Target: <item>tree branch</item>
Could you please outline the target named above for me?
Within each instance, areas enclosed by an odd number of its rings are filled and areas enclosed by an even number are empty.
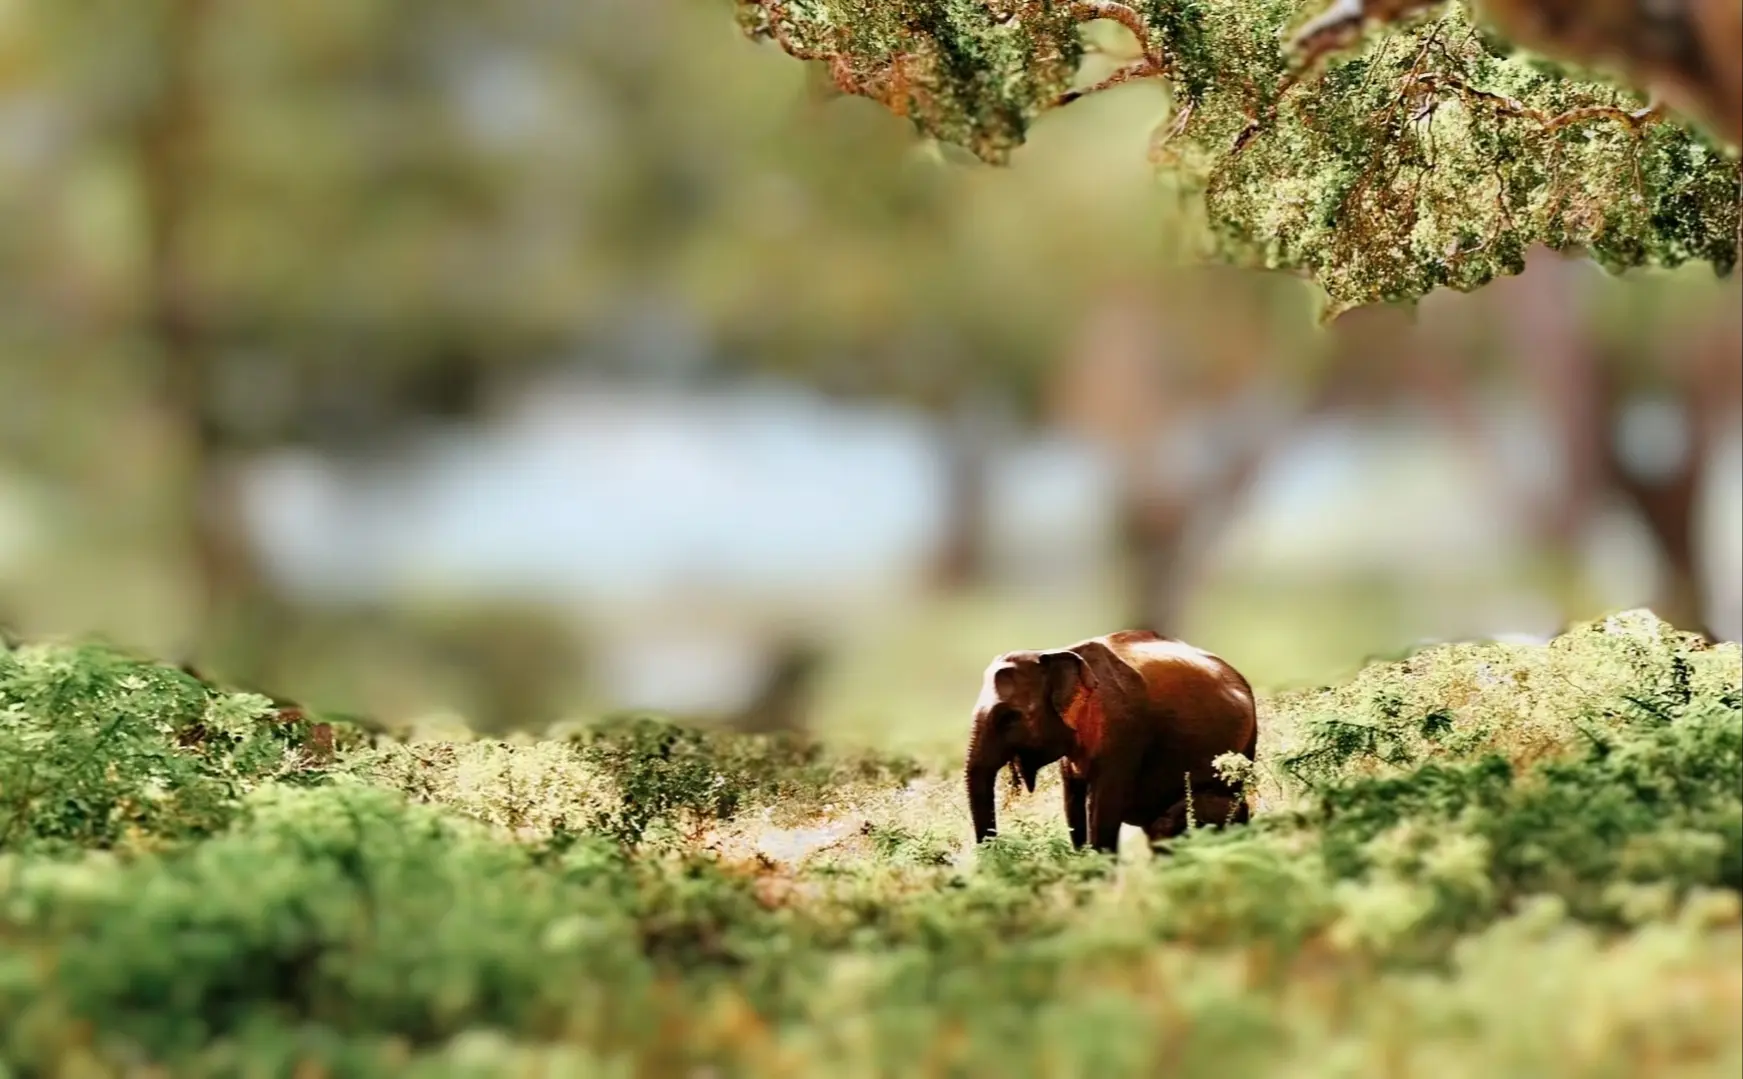
[[[1591,74],[1548,72],[1532,58],[1495,49],[1463,5],[1390,0],[1343,5],[1293,31],[1298,5],[1260,0],[1047,3],[1042,0],[809,0],[735,0],[747,33],[774,39],[790,54],[826,62],[839,88],[879,100],[930,136],[966,147],[989,163],[1004,163],[1044,112],[1136,78],[1166,78],[1175,108],[1151,157],[1202,205],[1207,244],[1220,262],[1308,276],[1326,292],[1328,318],[1359,305],[1413,300],[1439,287],[1468,291],[1521,270],[1524,252],[1535,245],[1587,253],[1610,270],[1706,261],[1723,275],[1737,261],[1740,230],[1737,149],[1669,116],[1635,90]],[[1106,18],[1136,34],[1144,57],[1086,89],[1072,88],[1081,55],[1080,22]],[[1368,21],[1424,13],[1367,33]],[[1304,65],[1289,47],[1293,37],[1316,63]]]

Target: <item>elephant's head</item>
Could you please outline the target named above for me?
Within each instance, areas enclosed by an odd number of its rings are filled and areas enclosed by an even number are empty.
[[[1089,688],[1092,677],[1080,656],[1070,650],[1014,652],[999,656],[987,669],[980,697],[976,704],[966,763],[965,774],[976,842],[982,841],[996,833],[994,791],[999,771],[1008,765],[1015,779],[1033,791],[1038,770],[1072,751],[1076,738],[1064,718],[1081,689]]]

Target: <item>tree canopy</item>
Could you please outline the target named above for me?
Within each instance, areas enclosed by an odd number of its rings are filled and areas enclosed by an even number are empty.
[[[1326,293],[1328,316],[1368,303],[1412,301],[1441,286],[1467,291],[1521,270],[1531,246],[1585,251],[1611,272],[1705,261],[1723,276],[1736,264],[1738,236],[1738,154],[1703,126],[1654,103],[1642,89],[1517,48],[1460,3],[1437,5],[1356,33],[1353,42],[1326,55],[1297,44],[1326,4],[1304,5],[1294,0],[1079,0],[735,0],[741,26],[753,37],[771,38],[794,57],[825,62],[838,89],[879,101],[930,137],[966,148],[988,164],[1005,163],[1040,115],[1096,90],[1138,78],[1165,79],[1174,100],[1171,115],[1150,142],[1168,187],[1197,207],[1209,256],[1220,261],[1306,275]],[[1142,56],[1095,84],[1082,85],[1082,23],[1116,21],[1135,36]]]

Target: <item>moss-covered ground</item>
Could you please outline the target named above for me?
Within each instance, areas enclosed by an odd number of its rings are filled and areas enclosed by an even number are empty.
[[[1004,835],[974,850],[954,761],[723,734],[633,715],[506,742],[394,738],[234,692],[97,644],[24,644],[0,653],[0,1074],[234,1076],[470,1075],[727,1076],[1735,1076],[1743,1066],[1743,680],[1737,645],[1706,645],[1637,612],[1575,628],[1547,645],[1448,644],[1368,667],[1344,685],[1267,696],[1252,826],[1192,834],[1164,858],[1130,843],[1116,859],[1071,850],[1050,771],[1034,795],[1002,792]]]

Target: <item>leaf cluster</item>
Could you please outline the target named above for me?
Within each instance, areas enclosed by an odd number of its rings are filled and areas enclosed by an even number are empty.
[[[178,669],[138,659],[99,642],[76,645],[23,645],[0,652],[0,851],[47,853],[153,845],[210,835],[230,823],[247,791],[265,782],[300,783],[318,779],[331,734],[300,713],[286,715],[265,696],[222,690]]]
[[[1459,4],[1431,5],[1429,12],[1377,29],[1355,46],[1308,68],[1287,44],[1305,15],[1297,0],[1134,0],[1130,3],[1030,3],[1006,0],[734,0],[747,33],[774,39],[793,56],[825,62],[841,90],[873,98],[912,120],[922,134],[966,147],[987,162],[1004,163],[1038,117],[1096,87],[1074,86],[1082,22],[1108,18],[1128,27],[1143,56],[1105,83],[1163,78],[1174,96],[1172,114],[1152,139],[1152,154],[1169,186],[1197,209],[1207,254],[1220,261],[1302,275],[1324,290],[1327,316],[1364,304],[1413,301],[1439,287],[1468,291],[1521,270],[1532,246],[1585,251],[1610,271],[1705,262],[1723,276],[1737,263],[1739,184],[1737,149],[1715,141],[1704,129],[1652,110],[1639,91],[1514,48]]]

